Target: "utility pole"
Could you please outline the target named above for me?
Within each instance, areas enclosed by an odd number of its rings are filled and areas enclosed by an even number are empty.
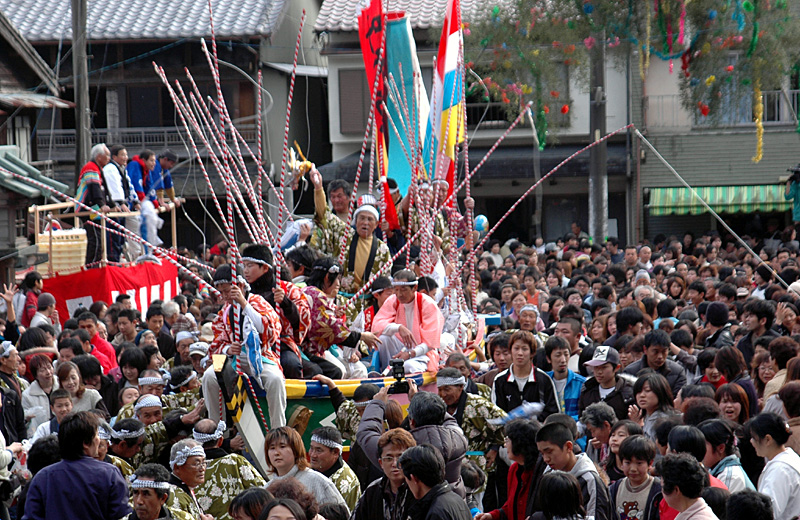
[[[589,198],[589,232],[595,244],[601,244],[605,239],[608,233],[608,190],[607,167],[607,146],[605,141],[590,149]],[[597,42],[591,52],[590,123],[590,139],[595,142],[602,138],[606,133],[606,104],[605,81],[605,31],[595,37]]]
[[[75,149],[76,167],[75,183],[77,188],[79,171],[89,159],[91,144],[91,116],[89,98],[88,71],[86,45],[87,0],[71,0],[72,12],[73,49],[72,53],[73,79],[75,100],[76,145]]]

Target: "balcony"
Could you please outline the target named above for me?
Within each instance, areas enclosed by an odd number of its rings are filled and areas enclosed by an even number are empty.
[[[725,104],[727,108],[717,121],[700,116],[698,112],[688,113],[681,104],[680,94],[646,96],[643,102],[644,116],[646,128],[652,131],[687,130],[694,128],[710,128],[715,125],[723,127],[744,127],[753,125],[753,96],[734,97],[730,96]],[[764,126],[797,126],[797,116],[800,105],[800,90],[773,90],[761,92],[764,106]]]
[[[144,149],[151,149],[157,153],[168,147],[179,153],[185,150],[185,146],[191,146],[184,131],[173,127],[138,127],[134,128],[92,129],[92,143],[121,144],[127,147],[130,156],[137,154]],[[36,134],[38,157],[40,161],[52,160],[62,162],[74,162],[76,139],[75,130],[62,130],[39,130]],[[251,148],[255,147],[257,140],[257,129],[255,125],[237,125],[238,130]],[[206,156],[208,151],[196,140],[201,155]],[[232,146],[234,141],[228,134],[228,144]],[[243,155],[247,157],[247,152],[243,151]]]
[[[499,102],[491,102],[487,103],[466,103],[467,125],[469,130],[474,130],[477,128],[481,130],[506,130],[518,113],[514,113],[510,121],[508,117],[507,112],[509,105]],[[554,111],[551,106],[551,110],[547,117],[548,125],[549,128],[568,128],[570,125],[569,115]]]

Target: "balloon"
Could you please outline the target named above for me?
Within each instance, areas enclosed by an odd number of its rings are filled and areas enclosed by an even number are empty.
[[[569,106],[565,104],[561,108],[561,113],[563,114],[567,114],[569,111]]]
[[[484,215],[477,215],[474,219],[475,230],[483,234],[487,232],[489,228],[488,218]]]

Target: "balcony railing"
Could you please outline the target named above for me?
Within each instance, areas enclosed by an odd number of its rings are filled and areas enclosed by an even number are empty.
[[[718,119],[703,117],[696,111],[690,113],[684,109],[681,103],[680,95],[676,94],[647,96],[644,100],[645,121],[648,129],[688,128],[695,127],[703,128],[715,125],[731,127],[742,126],[748,126],[753,124],[753,101],[752,96],[745,96],[729,99],[724,111]],[[764,107],[764,124],[768,126],[797,125],[797,116],[800,105],[800,90],[775,90],[762,92]]]
[[[507,129],[511,123],[506,112],[510,106],[500,102],[491,102],[489,103],[467,103],[466,108],[468,129],[475,130],[480,122],[479,130]],[[570,122],[568,114],[563,114],[559,112],[555,113],[551,106],[551,110],[547,118],[549,127],[554,128],[564,128],[569,127]]]
[[[174,127],[139,127],[135,128],[120,128],[98,129],[92,129],[92,143],[121,144],[127,147],[131,156],[146,148],[158,152],[166,148],[171,148],[176,151],[184,149],[184,143],[189,144],[185,132]],[[39,130],[36,135],[37,141],[38,159],[69,160],[74,159],[76,140],[75,130],[60,130]],[[257,128],[253,125],[236,125],[242,136],[251,146],[255,145],[257,138]],[[228,137],[228,143],[233,145],[233,139],[229,132]],[[202,144],[198,143],[201,153],[203,153]]]

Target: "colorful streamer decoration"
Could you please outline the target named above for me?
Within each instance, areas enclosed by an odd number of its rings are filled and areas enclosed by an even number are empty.
[[[762,92],[760,86],[760,81],[756,81],[754,90],[755,102],[755,119],[757,143],[756,146],[756,153],[752,160],[755,163],[759,163],[763,156],[763,135],[764,131],[763,122],[763,118],[764,108]]]

